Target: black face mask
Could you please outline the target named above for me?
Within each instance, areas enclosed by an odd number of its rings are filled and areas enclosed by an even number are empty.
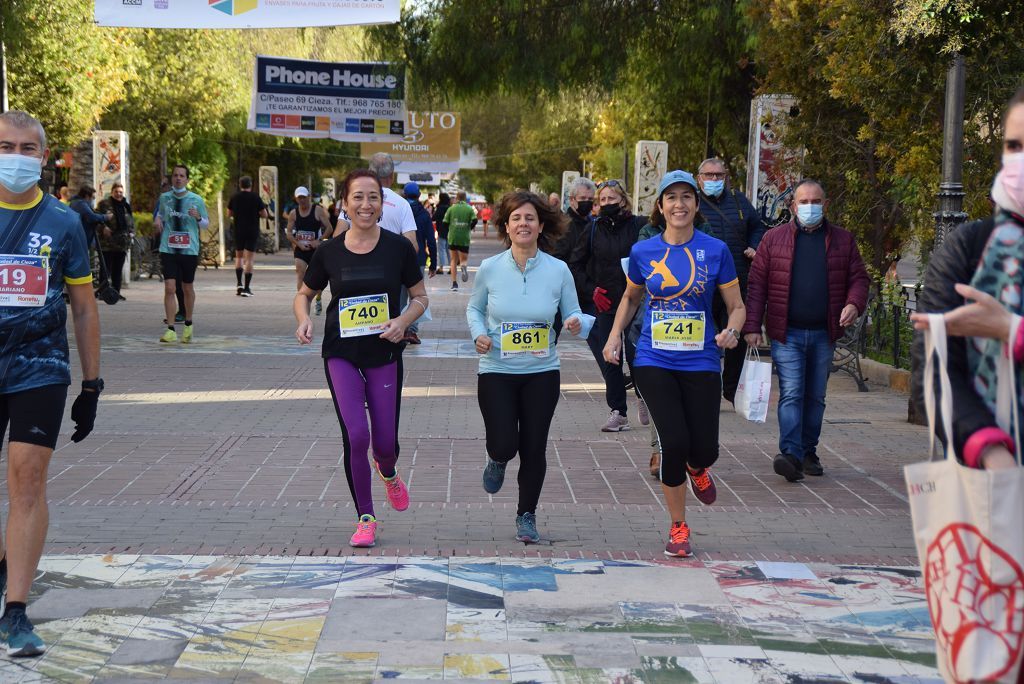
[[[608,205],[605,205],[600,208],[600,215],[610,219],[614,219],[618,217],[621,211],[621,206],[618,204],[612,204]]]
[[[591,214],[593,207],[593,201],[578,201],[576,211],[578,215],[583,216],[588,216]]]

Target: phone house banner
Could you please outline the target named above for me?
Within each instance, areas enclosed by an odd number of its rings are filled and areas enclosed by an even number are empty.
[[[256,57],[254,88],[248,123],[248,129],[268,134],[289,137],[326,138],[351,142],[398,142],[406,135],[405,74],[401,68],[387,63],[334,63],[273,57],[260,55]]]
[[[95,23],[101,26],[132,27],[167,29],[229,29],[274,28],[379,24],[396,23],[399,19],[399,0],[95,0],[94,15]]]

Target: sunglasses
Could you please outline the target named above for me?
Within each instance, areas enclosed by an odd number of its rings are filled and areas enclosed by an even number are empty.
[[[605,181],[597,185],[598,190],[602,189],[605,187],[609,187],[622,189],[623,185],[619,181],[614,179],[610,179]]]

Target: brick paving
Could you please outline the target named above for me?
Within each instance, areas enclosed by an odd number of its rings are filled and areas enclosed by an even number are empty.
[[[104,395],[94,435],[78,446],[63,438],[50,469],[51,524],[46,553],[153,553],[351,555],[346,543],[354,514],[341,463],[341,439],[318,351],[295,344],[290,304],[295,282],[289,257],[258,257],[253,299],[236,298],[232,269],[200,271],[197,278],[196,345],[159,346],[162,287],[157,281],[134,282],[120,305],[102,306]],[[647,473],[649,435],[631,406],[633,431],[611,435],[598,431],[607,411],[597,368],[583,343],[563,338],[562,397],[555,416],[548,453],[548,475],[538,514],[545,543],[527,549],[512,540],[516,496],[514,463],[504,491],[489,497],[479,486],[484,457],[483,427],[475,397],[476,362],[467,338],[464,310],[473,281],[450,293],[447,277],[428,280],[434,320],[420,327],[425,344],[406,353],[400,464],[411,486],[413,507],[401,514],[379,507],[380,533],[375,555],[462,555],[648,559],[659,556],[667,522],[658,485]],[[832,376],[820,452],[827,476],[790,485],[770,471],[778,433],[773,410],[765,426],[746,422],[723,405],[717,505],[689,510],[696,549],[707,558],[914,564],[914,555],[900,467],[925,456],[925,430],[905,423],[906,397],[877,386],[862,394],[848,377]],[[475,242],[471,265],[498,249],[494,239]],[[63,431],[69,436],[73,425],[66,415]]]

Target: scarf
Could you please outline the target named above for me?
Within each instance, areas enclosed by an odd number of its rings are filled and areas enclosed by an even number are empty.
[[[1015,314],[1024,314],[1024,299],[1021,292],[1024,278],[1024,219],[998,205],[994,227],[970,285],[995,297],[1006,309]],[[969,371],[974,379],[975,390],[982,398],[992,414],[996,415],[997,363],[1004,346],[1001,341],[984,338],[970,338],[967,342]],[[1024,426],[1024,374],[1018,373],[1014,380],[1017,384],[1018,396],[1018,423]]]

